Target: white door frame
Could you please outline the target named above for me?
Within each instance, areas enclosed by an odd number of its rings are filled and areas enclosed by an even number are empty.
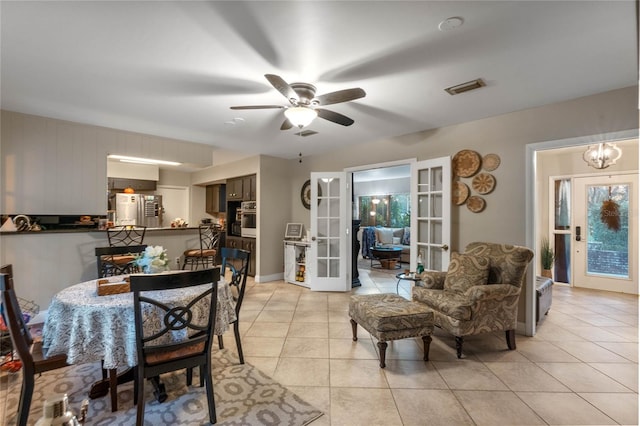
[[[600,142],[636,138],[638,137],[638,129],[633,129],[617,132],[612,132],[602,135],[591,135],[572,138],[526,144],[526,160],[525,164],[526,180],[525,220],[526,232],[526,247],[537,248],[536,238],[538,234],[536,216],[539,209],[539,202],[536,192],[536,152],[541,151],[572,146],[593,144]],[[525,335],[534,336],[536,331],[535,316],[536,311],[535,284],[535,268],[529,268],[525,297],[526,308],[525,323]],[[534,263],[538,260],[537,253],[534,257]]]

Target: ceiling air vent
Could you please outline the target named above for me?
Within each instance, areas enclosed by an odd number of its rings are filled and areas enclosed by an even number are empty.
[[[486,86],[486,83],[481,79],[477,79],[454,86],[444,89],[448,93],[451,95],[455,95],[480,88]]]
[[[305,137],[314,135],[318,133],[318,132],[310,130],[305,130],[297,134],[300,136]]]

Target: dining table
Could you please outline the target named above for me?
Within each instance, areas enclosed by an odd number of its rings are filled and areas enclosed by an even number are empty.
[[[111,283],[123,282],[128,275],[119,275],[82,282],[68,287],[55,294],[48,309],[43,331],[43,350],[47,356],[66,354],[68,364],[77,364],[101,362],[104,370],[124,369],[124,373],[118,376],[118,384],[133,380],[132,368],[138,364],[136,342],[133,297],[133,293],[129,292],[99,296],[96,288],[99,280],[102,284],[106,278]],[[214,328],[214,334],[219,336],[225,333],[236,319],[235,302],[226,280],[222,276],[217,287],[217,304]],[[203,291],[202,285],[190,288],[158,291],[152,296],[170,306],[187,302]],[[94,383],[89,393],[90,398],[106,395],[110,388],[110,380],[103,376],[103,380]],[[117,409],[117,399],[112,394],[112,409]],[[159,401],[167,396],[155,394]],[[179,273],[183,271],[168,271],[165,273]]]

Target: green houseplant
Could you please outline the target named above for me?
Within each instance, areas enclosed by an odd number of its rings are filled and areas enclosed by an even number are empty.
[[[541,275],[545,277],[552,278],[552,267],[555,261],[555,254],[554,250],[551,246],[549,241],[547,238],[543,238],[541,244],[541,262],[542,270]]]

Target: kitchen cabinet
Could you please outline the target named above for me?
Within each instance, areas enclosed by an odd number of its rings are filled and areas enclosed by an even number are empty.
[[[310,286],[308,277],[309,271],[306,260],[308,256],[309,252],[310,243],[298,241],[284,241],[284,280],[290,283],[300,285],[309,288]]]
[[[132,188],[136,191],[155,191],[157,188],[157,182],[150,180],[133,179],[123,178],[108,178],[108,189],[117,190],[123,190],[128,187]]]
[[[226,185],[226,197],[227,201],[243,201],[243,178],[234,178],[232,179],[228,179]]]
[[[226,204],[225,200],[226,192],[226,185],[218,184],[208,185],[206,188],[206,198],[205,209],[207,213],[212,214],[216,214],[222,212],[226,212]]]
[[[256,201],[256,174],[243,177],[243,201]]]
[[[226,201],[256,201],[256,188],[257,178],[255,174],[246,176],[228,179],[226,185]]]
[[[248,275],[255,276],[256,266],[256,240],[253,238],[248,238],[232,236],[227,236],[225,246],[229,248],[233,248],[245,250],[251,252]]]

